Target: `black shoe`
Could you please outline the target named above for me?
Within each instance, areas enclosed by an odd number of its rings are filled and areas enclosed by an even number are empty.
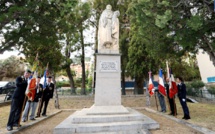
[[[192,119],[189,117],[191,116],[186,116],[185,119],[186,120]]]
[[[22,122],[26,122],[26,120],[22,120]]]
[[[35,118],[38,118],[41,117],[37,115]]]
[[[35,118],[31,118],[33,119],[29,119],[32,120],[37,120]]]
[[[11,126],[7,126],[7,130],[9,131],[13,130],[13,127]]]
[[[21,127],[22,125],[17,124],[13,124],[13,127]]]
[[[45,114],[41,116],[45,117],[48,115]]]

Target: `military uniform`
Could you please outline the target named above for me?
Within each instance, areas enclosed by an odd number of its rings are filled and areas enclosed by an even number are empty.
[[[168,100],[170,105],[170,111],[171,111],[170,115],[177,115],[177,111],[176,106],[174,100],[174,98],[170,98],[169,92],[170,88],[169,90],[169,84],[166,83],[165,86],[167,93]]]
[[[182,107],[184,114],[183,120],[184,119],[190,119],[189,109],[188,109],[186,101],[186,85],[184,83],[180,83],[177,85],[178,91],[178,97]]]
[[[7,125],[7,130],[10,131],[14,128],[12,127],[15,126],[17,127],[19,125],[19,121],[25,97],[25,93],[28,83],[28,78],[25,78],[24,76],[20,76],[16,78],[16,88],[13,94],[12,99],[10,112]],[[24,72],[30,74],[31,72],[32,71],[28,70]]]
[[[43,92],[40,108],[39,106],[38,109],[37,116],[35,117],[40,117],[40,115],[42,108],[43,108],[42,116],[46,116],[47,107],[49,102],[50,98],[53,98],[54,88],[54,84],[52,83],[47,83],[47,84]],[[43,106],[43,104],[44,105],[44,109]]]

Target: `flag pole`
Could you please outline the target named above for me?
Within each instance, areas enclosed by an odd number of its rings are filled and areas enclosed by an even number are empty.
[[[167,74],[166,79],[171,79],[170,78],[170,74],[169,71],[168,60],[166,62],[166,68]],[[169,103],[169,97],[168,99],[169,94],[167,94],[166,97],[166,101],[168,105],[168,107],[171,113],[170,101]],[[165,83],[169,85],[171,84],[167,83]],[[167,90],[170,90],[170,86],[169,89]],[[166,80],[164,81],[168,82]]]
[[[156,94],[158,93],[155,93],[154,97],[155,96],[156,107],[158,112],[158,107]]]
[[[146,85],[146,105],[149,106],[150,106],[150,95],[148,85],[149,87],[149,82],[147,87]],[[151,71],[148,72],[149,76],[149,80],[150,82]]]
[[[175,95],[173,98],[174,110],[174,115],[177,119],[177,112],[175,100]]]
[[[45,86],[43,86],[47,83],[44,82],[43,85],[42,94],[40,99],[39,102],[38,110],[37,115],[38,116],[40,117],[40,114],[42,109],[42,105],[44,93]],[[45,70],[46,70],[44,74],[45,76],[47,74],[48,66],[49,66],[49,62],[48,62]],[[44,78],[45,79],[47,78],[43,76]],[[43,80],[45,81],[47,80]]]
[[[22,116],[23,111],[27,100],[27,96],[26,95],[22,106],[22,107],[19,120],[18,123],[18,127],[22,126],[20,124]]]

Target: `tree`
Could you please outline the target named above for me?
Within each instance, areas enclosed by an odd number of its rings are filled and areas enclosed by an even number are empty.
[[[27,63],[26,63],[22,60],[21,60],[18,58],[14,56],[12,56],[4,60],[1,60],[0,63],[0,80],[2,80],[4,78],[14,78],[14,81],[16,77],[24,74],[21,74],[24,72],[23,67],[24,69],[27,65]]]
[[[173,17],[168,20],[165,19],[165,16],[159,16],[160,18],[160,24],[163,24],[161,25],[156,25],[161,29],[165,27],[169,28],[169,32],[173,32],[172,33],[169,37],[173,39],[174,41],[173,43],[178,50],[178,53],[188,52],[197,53],[199,49],[203,49],[204,51],[208,53],[214,65],[215,65],[215,55],[214,51],[215,47],[214,39],[215,36],[213,32],[215,28],[214,23],[215,17],[213,9],[214,8],[213,1],[205,1],[207,0],[199,1],[193,1],[195,0],[188,1],[176,0],[178,1],[167,0],[160,2],[168,6],[168,11],[172,11],[172,16]]]
[[[90,4],[86,2],[85,3],[79,2],[74,6],[73,11],[73,12],[65,14],[64,21],[62,21],[63,27],[61,30],[61,36],[66,40],[65,47],[65,59],[64,66],[66,69],[66,71],[70,79],[70,84],[72,89],[72,93],[75,93],[75,89],[73,77],[70,69],[70,65],[72,62],[70,55],[72,52],[76,51],[81,50],[81,54],[80,56],[82,68],[82,87],[81,94],[86,94],[86,89],[85,66],[85,47],[90,45],[92,44],[86,43],[85,38],[83,33],[89,26],[88,19],[90,18],[91,10]],[[76,55],[76,57],[79,57],[79,55]]]
[[[159,54],[158,56],[158,52],[162,50],[162,47],[165,42],[168,42],[168,39],[163,37],[164,35],[163,36],[164,31],[158,29],[154,22],[155,22],[155,18],[157,14],[157,5],[156,1],[137,1],[135,0],[130,3],[128,7],[127,13],[129,17],[130,25],[129,39],[128,60],[127,69],[130,73],[133,78],[135,78],[135,88],[134,93],[136,94],[143,93],[143,82],[147,80],[148,76],[148,71],[150,71],[151,70],[155,75],[159,68],[159,66],[162,67],[166,64],[162,61],[166,58],[164,57],[160,57],[164,55],[164,53]]]

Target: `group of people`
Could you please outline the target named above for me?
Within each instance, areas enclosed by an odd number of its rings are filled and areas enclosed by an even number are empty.
[[[25,122],[28,120],[28,117],[29,116],[30,118],[29,119],[31,120],[36,120],[34,119],[40,117],[42,111],[42,116],[47,116],[46,114],[47,108],[50,98],[53,98],[54,88],[54,84],[50,81],[52,81],[52,77],[50,75],[47,79],[47,83],[44,83],[44,85],[40,84],[41,77],[39,76],[37,76],[36,81],[36,86],[34,90],[35,90],[35,94],[33,100],[29,100],[25,94],[27,88],[31,78],[31,72],[30,70],[26,70],[23,76],[20,76],[16,78],[16,88],[13,94],[12,99],[10,112],[7,125],[7,130],[9,131],[13,130],[13,127],[20,127],[20,121]],[[36,108],[37,110],[37,112],[35,117]],[[30,110],[31,112],[30,116],[29,115]],[[42,109],[42,107],[43,108],[43,112]],[[38,105],[39,102],[39,107]],[[44,108],[43,106],[44,104]],[[24,108],[24,112],[23,110]]]
[[[176,78],[178,92],[177,95],[178,97],[183,110],[184,115],[182,119],[188,120],[189,118],[190,120],[190,116],[189,109],[186,102],[186,86],[183,81],[182,77],[177,77],[177,80]],[[169,90],[169,78],[166,78],[166,82],[165,85],[168,101],[170,109],[170,111],[169,115],[171,115],[176,116],[177,114],[176,104],[175,101],[175,97],[171,98],[169,92],[170,88]],[[165,99],[163,95],[161,93],[157,92],[160,105],[161,109],[161,112],[166,112],[166,108]]]

